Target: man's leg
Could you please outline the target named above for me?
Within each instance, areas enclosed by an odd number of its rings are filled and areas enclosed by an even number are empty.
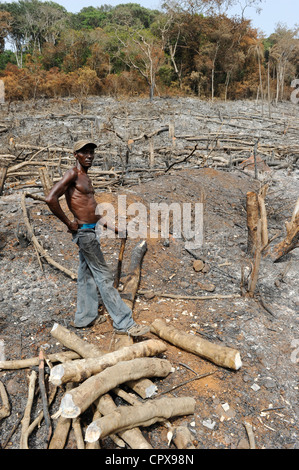
[[[79,251],[79,263],[77,283],[77,309],[75,315],[75,326],[80,327],[84,327],[88,325],[97,318],[98,314],[98,296],[97,287],[92,274],[89,268],[81,251]]]
[[[135,325],[132,315],[132,310],[123,302],[117,289],[113,288],[113,276],[105,261],[101,248],[94,231],[85,231],[81,230],[78,241],[81,252],[99,290],[104,304],[113,322],[113,326],[115,330],[121,330],[125,331]]]

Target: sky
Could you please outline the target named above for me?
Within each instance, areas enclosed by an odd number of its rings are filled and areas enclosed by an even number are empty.
[[[291,29],[295,27],[297,22],[299,26],[298,0],[263,0],[261,5],[262,9],[260,14],[255,13],[255,8],[247,8],[245,11],[245,19],[252,19],[252,26],[258,29],[268,36],[274,32],[277,24],[281,23]],[[57,3],[65,7],[67,11],[75,13],[79,12],[83,7],[92,6],[97,7],[106,4],[113,6],[115,6],[121,3],[137,3],[147,8],[154,9],[160,9],[161,0],[106,0],[102,1],[98,0],[56,0]],[[228,17],[235,13],[239,15],[241,14],[241,10],[240,6],[236,6],[233,10],[230,11]],[[245,0],[240,0],[240,3],[245,3]]]

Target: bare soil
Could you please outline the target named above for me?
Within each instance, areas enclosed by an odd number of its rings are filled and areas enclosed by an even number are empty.
[[[294,250],[276,264],[269,258],[262,258],[256,295],[252,298],[240,295],[241,267],[249,270],[253,259],[247,254],[246,192],[258,190],[266,182],[270,185],[266,200],[270,238],[277,236],[275,243],[285,235],[285,221],[290,220],[299,193],[298,164],[291,150],[283,162],[289,164],[260,171],[256,180],[253,170],[244,171],[238,163],[225,168],[211,158],[207,148],[165,173],[167,162],[179,161],[191,153],[194,145],[186,141],[186,136],[211,136],[211,142],[218,131],[219,141],[225,133],[254,140],[257,136],[261,143],[290,148],[298,142],[298,109],[290,103],[282,103],[268,115],[261,116],[261,107],[254,102],[220,103],[206,103],[192,99],[156,99],[152,104],[143,99],[127,102],[96,98],[88,102],[87,114],[97,116],[95,122],[80,115],[78,119],[52,118],[60,113],[71,115],[75,104],[70,101],[27,103],[19,103],[8,113],[3,109],[2,121],[9,125],[9,131],[1,135],[2,154],[7,153],[11,137],[17,143],[72,146],[73,139],[84,137],[92,138],[100,143],[99,166],[105,169],[123,169],[127,140],[144,132],[150,133],[166,124],[174,123],[176,141],[164,132],[154,138],[155,163],[149,172],[147,139],[131,147],[130,162],[133,169],[139,166],[144,172],[126,171],[121,184],[97,189],[97,201],[111,202],[117,211],[118,195],[127,195],[127,204],[142,202],[148,209],[150,203],[189,203],[193,205],[205,195],[204,210],[204,244],[194,254],[205,263],[204,271],[196,272],[193,267],[194,257],[185,247],[184,238],[147,238],[147,251],[143,261],[140,285],[133,312],[136,321],[150,324],[157,318],[162,318],[179,329],[209,341],[239,349],[243,365],[237,372],[225,369],[169,344],[164,355],[173,365],[175,371],[163,380],[153,379],[158,388],[157,395],[196,398],[195,414],[173,420],[173,424],[186,424],[191,431],[196,449],[245,449],[250,447],[244,421],[251,423],[257,449],[298,449],[298,379],[299,333],[298,249]],[[37,356],[41,347],[48,354],[66,349],[49,334],[55,322],[68,327],[76,308],[76,281],[42,260],[42,270],[33,244],[21,243],[16,234],[25,227],[19,197],[26,190],[43,196],[42,187],[21,188],[8,178],[0,202],[1,213],[0,236],[0,322],[1,358],[10,360]],[[35,234],[54,259],[75,273],[78,265],[78,250],[65,228],[49,211],[43,203],[28,198],[26,202]],[[11,415],[0,422],[0,444],[7,449],[19,449],[21,421],[27,401],[29,369],[0,371],[0,378],[7,391],[11,407]],[[108,350],[112,348],[113,332],[109,316],[102,325],[75,331],[79,336]],[[168,444],[166,427],[159,423],[142,430],[154,449],[175,449],[174,443]],[[101,241],[104,254],[111,267],[115,271],[120,244],[118,239],[103,237]],[[45,426],[43,422],[30,437],[29,448],[42,450],[45,445]],[[127,271],[131,251],[137,240],[128,238],[123,265],[123,277]],[[63,392],[61,387],[50,410],[52,416],[57,411]],[[103,125],[109,122],[110,128],[126,137],[123,142],[114,134],[103,130]],[[42,407],[38,392],[32,413],[32,420]],[[236,295],[230,298],[189,299],[185,297]],[[77,448],[72,431],[67,444],[68,450]],[[101,443],[103,448],[113,449],[116,445],[108,438]],[[212,371],[210,376],[182,385],[185,381]],[[87,412],[80,420],[83,428],[89,424],[90,416]],[[182,298],[161,297],[159,293],[176,295]],[[240,150],[238,155],[245,159],[251,155]],[[143,291],[152,291],[154,295],[143,295]],[[210,157],[203,164],[202,154]],[[261,306],[261,296],[268,309]],[[157,337],[150,332],[145,338]],[[164,393],[175,385],[173,392]]]

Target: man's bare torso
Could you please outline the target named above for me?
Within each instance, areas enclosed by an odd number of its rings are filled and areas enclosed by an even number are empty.
[[[67,189],[65,193],[66,200],[69,208],[72,213],[77,220],[79,224],[88,223],[95,223],[99,220],[100,216],[96,215],[96,210],[97,204],[94,196],[95,192],[90,179],[88,175],[82,172],[76,168],[70,170],[76,172],[77,176]]]

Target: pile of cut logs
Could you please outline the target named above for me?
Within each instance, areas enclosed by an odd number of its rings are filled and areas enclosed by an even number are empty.
[[[70,350],[50,355],[46,358],[41,348],[39,358],[0,361],[0,369],[7,370],[33,367],[29,382],[28,402],[21,422],[22,426],[20,448],[27,449],[30,435],[43,418],[47,429],[45,447],[50,449],[65,448],[71,425],[74,431],[78,448],[100,448],[100,442],[109,435],[119,448],[127,446],[134,449],[149,449],[153,446],[146,440],[139,428],[160,422],[169,428],[168,435],[169,443],[172,439],[177,448],[194,449],[193,438],[187,426],[175,426],[168,421],[174,417],[191,415],[195,412],[196,402],[192,397],[173,397],[153,398],[157,391],[157,387],[150,379],[156,377],[165,378],[174,370],[169,360],[160,357],[167,349],[167,342],[222,367],[238,370],[242,365],[240,353],[232,348],[212,343],[206,340],[181,331],[169,325],[163,319],[156,319],[151,325],[151,332],[161,339],[148,339],[134,344],[131,337],[116,335],[114,351],[110,352],[103,351],[95,344],[82,339],[76,334],[55,322],[50,334],[62,345]],[[132,252],[129,273],[126,277],[121,295],[126,303],[132,307],[140,280],[141,263],[146,249],[146,241],[140,241]],[[30,422],[31,411],[34,398],[37,375],[39,380],[39,390],[43,405],[43,409],[34,421]],[[57,413],[51,418],[48,410],[60,386],[64,391]],[[88,410],[92,411],[93,417],[83,437],[79,417]],[[9,403],[4,386],[0,389],[3,405],[3,409],[0,418],[10,415]],[[117,407],[112,398],[110,392],[120,397],[130,405]],[[45,386],[45,362],[51,370],[47,375],[49,387]],[[122,389],[122,384],[130,388],[135,394],[129,393]],[[197,375],[193,380],[199,379],[209,374]],[[38,364],[38,374],[34,369]],[[47,387],[50,391],[48,396],[46,391]],[[162,393],[171,393],[172,389]],[[52,425],[53,418],[57,422]]]
[[[44,419],[47,428],[46,447],[50,449],[64,448],[71,426],[74,430],[78,448],[100,448],[100,441],[108,436],[120,447],[128,446],[134,449],[147,449],[152,448],[151,444],[146,440],[139,428],[149,426],[154,423],[160,422],[169,427],[169,432],[177,448],[194,448],[192,435],[186,426],[176,426],[167,421],[172,418],[194,414],[196,403],[193,397],[177,397],[152,398],[158,389],[149,378],[158,377],[167,377],[173,370],[171,363],[166,359],[156,357],[167,351],[167,345],[162,339],[221,366],[235,370],[242,366],[240,354],[237,350],[200,339],[169,326],[163,320],[157,319],[151,325],[151,332],[158,335],[161,339],[149,339],[132,344],[130,338],[123,337],[130,345],[125,347],[121,341],[114,352],[105,352],[96,345],[88,342],[59,324],[55,323],[50,334],[70,351],[52,354],[45,358],[42,348],[38,358],[0,362],[0,369],[16,369],[32,367],[29,383],[28,401],[22,420],[20,448],[27,449],[29,437],[37,425]],[[39,391],[42,398],[43,409],[35,420],[30,424],[30,419],[35,390],[37,375],[39,379]],[[58,412],[52,417],[56,422],[52,429],[52,422],[48,411],[59,386],[65,388],[65,392],[61,400]],[[89,408],[93,413],[92,421],[87,427],[83,438],[79,417]],[[5,412],[0,413],[0,419],[10,415],[9,404],[2,385],[2,401],[5,407]],[[128,402],[130,406],[116,406],[110,394],[111,390],[116,395]],[[45,386],[45,362],[51,367],[48,376],[48,387]],[[124,384],[138,395],[134,395],[120,388]],[[47,397],[46,388],[52,391]],[[39,366],[38,374],[33,367]],[[53,362],[60,362],[53,366]],[[209,374],[194,378],[200,378]]]

